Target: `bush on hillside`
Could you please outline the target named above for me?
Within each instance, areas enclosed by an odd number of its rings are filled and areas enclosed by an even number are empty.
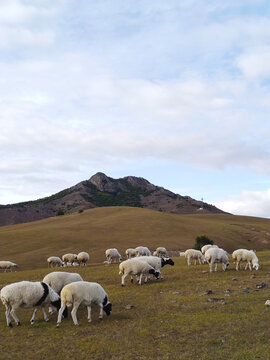
[[[205,235],[201,235],[196,237],[195,242],[194,249],[198,250],[202,250],[200,249],[205,245],[209,244],[213,245],[214,242]]]

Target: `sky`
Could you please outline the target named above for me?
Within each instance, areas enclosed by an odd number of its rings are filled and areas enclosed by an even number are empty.
[[[236,215],[270,217],[270,2],[266,0],[99,0],[0,0],[0,205],[36,199],[53,194],[89,178],[97,172],[102,172],[111,177],[138,176],[174,192],[207,202]]]

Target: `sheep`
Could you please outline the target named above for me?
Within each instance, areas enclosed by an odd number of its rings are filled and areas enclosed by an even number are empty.
[[[88,262],[90,257],[88,253],[86,252],[80,252],[77,256],[77,260],[80,266],[82,266],[80,265],[86,266],[87,262]]]
[[[105,252],[106,257],[107,259],[107,263],[109,264],[114,260],[115,264],[118,259],[119,262],[122,261],[122,258],[120,254],[116,248],[110,248],[112,249],[107,249]]]
[[[33,325],[37,308],[41,307],[44,316],[44,320],[47,321],[49,320],[45,311],[45,306],[50,305],[55,306],[59,311],[61,303],[59,295],[53,290],[50,286],[43,282],[38,282],[23,281],[19,282],[13,283],[2,288],[0,295],[1,300],[6,309],[6,316],[7,326],[12,327],[10,315],[11,315],[18,326],[21,325],[20,321],[15,312],[16,309],[20,308],[35,308],[35,309],[30,321]],[[63,314],[65,318],[67,315],[67,310],[63,309]]]
[[[56,267],[60,266],[59,267],[64,265],[63,261],[58,257],[54,256],[52,256],[47,259],[48,265],[48,267]]]
[[[138,260],[137,258],[132,258],[134,259],[129,259],[122,262],[119,266],[119,275],[122,275],[121,284],[123,286],[125,286],[125,279],[129,274],[131,278],[131,282],[133,282],[133,278],[132,275],[140,276],[138,282],[140,286],[142,282],[142,276],[145,275],[152,274],[157,278],[159,278],[160,274],[160,272],[155,270],[154,268],[145,261]],[[146,283],[147,279],[145,279]]]
[[[155,270],[160,272],[160,279],[163,279],[163,277],[161,273],[161,268],[165,266],[165,265],[169,265],[173,266],[174,265],[174,261],[170,258],[162,258],[155,256],[139,256],[141,257],[136,257],[136,259],[147,262],[148,264],[152,266]],[[147,278],[148,280],[148,275]]]
[[[168,253],[165,247],[158,247],[154,253],[153,252],[153,256],[164,257],[168,257]]]
[[[194,265],[196,265],[196,261],[198,260],[199,264],[203,263],[205,262],[205,258],[201,251],[193,249],[187,249],[184,254],[186,255],[184,255],[187,260],[187,265],[190,266],[191,264],[191,259],[195,260],[194,261]]]
[[[112,304],[108,300],[108,295],[100,284],[93,282],[79,281],[67,285],[62,289],[61,296],[61,307],[59,311],[57,322],[57,326],[59,326],[61,322],[63,313],[65,308],[73,305],[71,313],[72,318],[75,325],[79,325],[76,314],[78,309],[80,305],[86,306],[88,311],[88,322],[91,322],[91,304],[96,303],[100,308],[99,320],[103,318],[103,311],[109,316],[112,310]]]
[[[141,246],[137,247],[135,249],[136,256],[151,256],[151,252],[150,251],[147,247]]]
[[[215,247],[213,248],[218,248],[218,246],[217,245],[207,244],[208,245],[204,245],[201,249],[201,253],[204,255],[206,251],[210,248]]]
[[[128,259],[136,256],[136,252],[135,249],[131,248],[127,249],[125,252],[127,260]]]
[[[258,270],[259,268],[258,258],[253,250],[240,249],[233,251],[232,257],[235,261],[236,259],[236,270],[238,271],[240,268],[240,262],[242,261],[246,261],[247,263],[245,267],[245,270],[247,270],[248,266],[251,271],[253,266],[253,269]],[[252,263],[252,268],[251,266]]]
[[[226,251],[223,250],[223,249],[216,247],[212,247],[208,249],[205,254],[205,258],[207,262],[209,265],[210,272],[212,272],[212,266],[215,262],[215,271],[217,271],[217,264],[220,263],[222,264],[222,268],[224,272],[229,265],[229,260]]]
[[[67,265],[67,263],[71,263],[72,265],[76,260],[77,262],[77,254],[73,254],[69,253],[62,256],[62,260],[64,263],[66,267]]]
[[[10,271],[11,273],[13,268],[18,268],[18,265],[17,264],[10,261],[0,261],[0,269],[5,269],[4,273],[5,272],[9,269]]]
[[[76,273],[62,272],[58,271],[56,272],[52,272],[48,274],[44,277],[42,281],[49,285],[56,293],[60,295],[60,293],[63,287],[68,284],[73,283],[71,282],[81,281],[83,280],[80,274]],[[51,314],[53,313],[53,309],[49,306],[49,313]]]

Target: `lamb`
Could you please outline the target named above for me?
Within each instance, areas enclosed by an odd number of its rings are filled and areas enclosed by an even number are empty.
[[[43,278],[43,282],[44,282],[50,286],[56,293],[60,295],[60,293],[63,287],[68,284],[73,283],[71,282],[83,281],[82,277],[78,273],[74,273],[64,272],[56,271],[58,272],[52,272],[48,274]],[[50,314],[52,314],[53,310],[50,306],[49,309]]]
[[[78,281],[67,285],[62,289],[61,296],[61,307],[59,311],[57,322],[57,326],[59,326],[61,322],[63,313],[65,308],[73,305],[71,313],[72,318],[75,325],[79,325],[76,314],[78,309],[80,305],[86,306],[88,311],[88,322],[91,322],[91,304],[96,303],[100,308],[99,320],[103,318],[103,311],[109,316],[112,310],[112,304],[108,300],[108,296],[102,286],[94,282]]]
[[[136,256],[151,256],[151,252],[150,251],[147,247],[141,246],[137,247],[135,249]]]
[[[119,275],[122,275],[121,285],[125,287],[125,279],[129,274],[131,278],[131,282],[133,282],[133,275],[139,276],[139,285],[141,285],[142,281],[142,276],[145,275],[152,274],[157,278],[159,278],[160,274],[160,272],[155,270],[154,268],[145,261],[138,260],[137,258],[132,258],[134,259],[129,259],[122,262],[119,266]],[[147,277],[145,281],[146,283],[147,279]]]
[[[61,303],[59,295],[53,290],[50,286],[43,282],[39,282],[21,281],[22,282],[13,283],[3,287],[0,294],[1,300],[6,309],[6,318],[7,326],[12,327],[10,315],[11,315],[18,326],[20,325],[20,321],[15,312],[16,309],[20,308],[35,308],[35,309],[30,321],[32,325],[34,321],[37,308],[41,307],[44,316],[44,320],[47,321],[49,320],[45,311],[45,306],[50,305],[55,306],[59,311]],[[63,314],[65,318],[67,315],[67,310],[63,309]]]
[[[226,251],[220,248],[218,248],[212,247],[208,249],[205,254],[205,258],[206,260],[209,265],[210,272],[212,272],[212,266],[215,262],[215,271],[217,271],[217,264],[220,263],[222,264],[222,268],[224,272],[229,265],[229,260]]]
[[[173,266],[174,265],[174,261],[170,258],[162,258],[155,256],[141,256],[135,258],[138,259],[138,260],[147,262],[149,265],[153,267],[156,271],[160,272],[160,279],[163,279],[163,277],[161,273],[161,268],[165,266],[165,265],[169,265]],[[148,275],[147,278],[148,280]]]
[[[218,248],[218,246],[216,245],[206,244],[208,245],[204,245],[201,249],[202,254],[204,255],[206,251],[210,248],[215,247],[213,248]]]
[[[63,261],[58,257],[54,256],[52,256],[47,259],[48,265],[48,267],[56,267],[60,266],[59,267],[64,265]]]
[[[153,252],[153,256],[164,257],[168,257],[168,253],[165,247],[158,247],[154,253]]]
[[[9,269],[10,271],[11,273],[13,268],[18,268],[18,265],[17,264],[10,261],[0,261],[0,269],[5,269],[4,273],[5,272]]]
[[[107,249],[105,252],[106,257],[107,259],[107,263],[109,264],[114,260],[115,264],[118,259],[119,262],[122,261],[122,258],[120,254],[116,248],[110,248],[112,249]]]
[[[127,249],[125,252],[127,260],[128,259],[129,259],[136,256],[136,252],[135,249],[131,248]]]
[[[67,263],[71,263],[72,264],[77,261],[77,254],[73,254],[69,253],[64,255],[63,254],[62,259],[64,263],[66,267],[67,265]]]
[[[187,249],[184,254],[186,255],[184,255],[187,260],[187,265],[190,266],[191,264],[191,259],[195,260],[194,261],[194,265],[196,265],[196,261],[198,260],[199,264],[203,263],[205,262],[205,258],[201,251],[193,249]]]
[[[233,251],[232,257],[235,261],[236,259],[236,270],[238,271],[240,268],[240,262],[242,261],[246,261],[247,263],[245,267],[245,270],[247,270],[248,266],[251,271],[253,266],[253,269],[258,270],[259,268],[258,258],[253,250],[240,249]],[[252,268],[251,266],[252,263]]]
[[[90,257],[88,253],[86,252],[80,252],[77,256],[77,260],[80,266],[82,266],[80,265],[86,266],[87,262],[88,262]]]

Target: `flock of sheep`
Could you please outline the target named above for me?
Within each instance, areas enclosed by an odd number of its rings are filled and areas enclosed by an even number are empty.
[[[100,307],[99,319],[103,319],[103,313],[110,315],[112,309],[112,305],[108,299],[108,295],[100,284],[93,282],[84,281],[80,274],[58,271],[47,274],[41,282],[22,281],[10,284],[2,288],[0,295],[1,300],[6,309],[5,313],[6,317],[7,326],[12,327],[11,316],[17,325],[20,325],[20,321],[16,313],[17,308],[33,308],[34,310],[30,321],[33,325],[37,309],[41,308],[45,321],[49,320],[46,311],[46,307],[49,307],[49,311],[52,315],[55,307],[58,311],[57,326],[59,326],[63,317],[67,317],[67,308],[72,306],[71,316],[75,325],[79,325],[77,318],[77,311],[80,305],[87,306],[88,321],[91,322],[91,304],[94,303]],[[153,255],[147,247],[140,246],[134,249],[129,248],[125,251],[127,260],[122,261],[122,256],[116,248],[107,249],[105,252],[106,259],[105,263],[119,262],[119,275],[121,275],[121,285],[125,287],[125,280],[128,275],[133,283],[133,277],[134,275],[141,286],[143,278],[146,283],[152,276],[158,279],[163,279],[161,269],[166,265],[174,265],[173,261],[168,255],[167,250],[163,247],[157,248]],[[189,249],[184,252],[180,252],[179,256],[185,256],[188,265],[190,265],[192,259],[200,263],[208,262],[211,273],[212,271],[213,263],[217,272],[217,264],[221,262],[224,272],[229,265],[229,261],[227,252],[216,245],[207,245],[202,247],[201,251],[192,249]],[[48,265],[53,267],[62,266],[73,266],[78,265],[85,266],[89,260],[90,256],[85,251],[78,254],[64,254],[61,259],[55,256],[47,258]],[[246,261],[246,268],[259,270],[258,258],[253,250],[239,249],[233,252],[232,257],[236,263],[236,270],[239,270],[241,261]],[[14,263],[1,261],[7,266],[1,268],[10,269],[18,266]]]
[[[186,256],[188,267],[191,263],[191,261],[193,258],[195,266],[198,260],[199,264],[207,262],[209,265],[209,269],[212,273],[214,263],[215,265],[215,271],[217,271],[217,266],[220,262],[224,271],[225,271],[229,265],[228,253],[224,250],[216,245],[206,245],[201,248],[201,251],[193,249],[189,249],[184,252],[180,252],[180,256]],[[259,269],[259,264],[257,256],[253,250],[241,249],[237,249],[232,254],[232,258],[235,262],[237,272],[240,268],[241,261],[246,262],[245,271],[249,267],[250,270],[254,269],[257,270]]]

